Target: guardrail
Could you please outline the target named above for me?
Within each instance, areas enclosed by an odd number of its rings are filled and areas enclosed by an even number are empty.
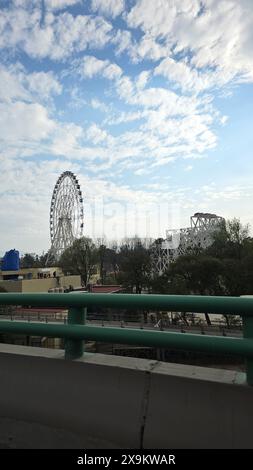
[[[246,357],[247,384],[253,385],[253,298],[164,295],[106,294],[36,294],[2,293],[0,297],[0,305],[12,305],[54,307],[68,307],[68,323],[64,325],[58,325],[0,320],[0,333],[10,333],[65,338],[65,359],[75,359],[81,357],[84,351],[84,340],[92,340],[106,342],[161,347],[168,347],[176,349],[223,354],[227,354]],[[89,306],[131,309],[156,309],[177,312],[186,312],[216,314],[233,314],[242,316],[243,322],[243,338],[219,337],[185,333],[186,334],[161,331],[150,331],[111,327],[85,326],[86,316],[86,311]]]

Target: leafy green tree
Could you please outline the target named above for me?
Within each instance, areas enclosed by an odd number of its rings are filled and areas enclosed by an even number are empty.
[[[202,255],[197,256],[187,255],[178,257],[171,265],[170,270],[170,274],[173,280],[176,276],[180,276],[185,282],[185,288],[187,293],[191,293],[203,295],[217,295],[222,294],[221,278],[220,277],[223,272],[223,266],[220,260],[213,257]],[[172,289],[173,287],[173,281],[172,283]]]
[[[150,252],[143,245],[140,240],[136,239],[129,243],[122,245],[118,254],[119,275],[118,276],[119,281],[131,291],[129,292],[135,292],[139,294],[142,292],[143,288],[148,286],[150,278],[151,268]]]
[[[150,282],[152,293],[159,294],[173,294],[184,295],[190,293],[187,283],[184,277],[180,274],[172,273],[171,268],[161,275],[153,276]]]
[[[39,255],[35,253],[26,253],[22,256],[20,260],[20,264],[21,268],[35,268],[44,267],[46,262],[47,257],[47,253],[42,252],[44,253],[41,255]]]
[[[99,265],[100,279],[102,284],[106,283],[105,282],[106,272],[105,265],[106,247],[103,243],[102,245],[100,245],[98,249]]]
[[[110,283],[115,283],[117,278],[118,268],[118,262],[117,260],[118,256],[116,250],[116,249],[106,247],[104,244],[100,245],[98,249],[99,261],[99,266],[101,283],[104,284],[109,282]]]
[[[222,262],[214,257],[206,256],[202,254],[196,256],[192,255],[187,255],[179,256],[175,261],[171,263],[167,272],[157,279],[152,281],[156,283],[155,292],[171,294],[185,294],[208,295],[219,295],[223,293],[222,279],[223,269]],[[211,325],[211,321],[207,311],[205,314],[207,324]]]
[[[113,282],[117,281],[118,271],[119,273],[118,258],[118,252],[117,245],[116,247],[115,245],[111,247],[106,249],[106,257],[105,255],[107,266],[106,273],[111,273],[111,275],[109,274],[110,277],[113,278]],[[108,274],[107,275],[108,278]]]
[[[253,253],[252,246],[250,246],[247,242],[247,247],[245,247],[245,252],[243,257],[241,263],[243,274],[244,275],[241,275],[242,282],[241,283],[241,288],[242,290],[240,295],[247,294],[252,294],[253,292]]]
[[[213,243],[206,251],[206,253],[218,258],[226,259],[229,258],[237,259],[241,259],[245,250],[245,247],[249,238],[249,225],[243,226],[239,219],[234,218],[234,219],[226,221],[226,223],[221,225],[220,230],[218,230],[214,233],[213,238],[214,239]]]
[[[34,253],[26,253],[21,257],[20,262],[21,269],[22,268],[30,268],[39,267],[39,256]]]
[[[75,274],[79,274],[85,286],[89,283],[90,277],[94,271],[98,263],[98,250],[95,245],[90,238],[83,237],[79,239],[76,239],[72,245],[64,251],[61,257],[59,262],[59,266],[63,269],[64,273]]]
[[[214,236],[214,243],[206,250],[205,254],[212,256],[221,261],[223,265],[222,282],[224,292],[226,295],[237,296],[249,293],[252,293],[253,285],[253,240],[249,236],[249,225],[243,226],[239,219],[232,219],[222,226],[220,231],[216,232]]]
[[[45,253],[44,251],[39,257],[39,267],[45,267],[46,265],[47,258],[48,256],[48,252]],[[53,266],[57,265],[57,263],[54,263]],[[52,264],[47,265],[49,266]]]

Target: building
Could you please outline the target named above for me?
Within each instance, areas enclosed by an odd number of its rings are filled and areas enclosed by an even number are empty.
[[[0,288],[2,288],[8,292],[63,292],[70,289],[75,289],[81,287],[81,279],[80,275],[64,275],[60,267],[49,267],[47,268],[25,268],[13,271],[0,271]]]

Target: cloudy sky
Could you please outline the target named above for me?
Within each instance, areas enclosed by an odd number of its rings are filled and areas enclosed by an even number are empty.
[[[84,235],[100,237],[104,234],[110,239],[137,234],[144,236],[165,236],[165,229],[188,225],[190,216],[197,211],[213,212],[228,218],[239,217],[243,223],[253,224],[252,202],[253,198],[253,4],[250,0],[0,0],[0,222],[1,226],[0,253],[12,248],[28,252],[41,252],[49,248],[49,214],[51,195],[57,178],[63,171],[72,170],[80,181],[85,203]]]

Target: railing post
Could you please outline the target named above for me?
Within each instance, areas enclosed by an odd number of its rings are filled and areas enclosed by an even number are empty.
[[[245,338],[249,338],[253,341],[253,316],[243,316],[243,337]],[[246,361],[246,368],[247,382],[249,385],[253,385],[253,358],[247,358]]]
[[[66,339],[65,344],[65,359],[69,359],[71,360],[76,359],[82,357],[82,356],[84,352],[84,341],[82,340],[78,340]],[[79,307],[81,308],[70,308],[68,311],[68,316],[67,323],[69,324],[84,325],[86,322],[86,315],[87,309],[83,307]]]

